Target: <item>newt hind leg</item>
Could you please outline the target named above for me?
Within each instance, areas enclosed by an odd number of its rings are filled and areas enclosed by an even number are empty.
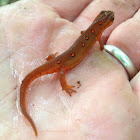
[[[75,93],[77,92],[73,89],[71,89],[75,87],[76,86],[71,86],[67,84],[65,76],[65,72],[62,68],[60,71],[59,77],[62,88],[64,90],[71,96],[71,93],[75,92]]]

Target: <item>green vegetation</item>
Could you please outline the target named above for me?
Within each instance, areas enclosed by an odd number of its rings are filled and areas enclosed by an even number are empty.
[[[12,3],[17,1],[19,0],[0,0],[0,6],[1,6]]]

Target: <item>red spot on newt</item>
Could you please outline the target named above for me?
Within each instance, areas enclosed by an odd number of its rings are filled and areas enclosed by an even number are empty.
[[[37,129],[34,122],[30,116],[27,111],[26,99],[27,91],[31,82],[37,78],[43,75],[47,74],[51,74],[55,72],[58,72],[61,86],[62,86],[63,91],[64,89],[71,97],[71,93],[76,92],[73,88],[75,87],[67,84],[65,76],[65,73],[69,70],[77,66],[84,58],[87,53],[98,40],[100,45],[100,50],[103,50],[103,46],[100,40],[102,32],[113,23],[114,17],[114,13],[111,11],[101,11],[99,15],[97,16],[92,24],[77,40],[67,51],[60,55],[54,58],[52,57],[50,57],[50,61],[42,65],[31,72],[26,76],[22,82],[20,89],[20,105],[21,111],[22,113],[29,122],[31,125],[33,129],[36,136],[38,135],[37,130]],[[83,46],[85,46],[85,39],[87,40],[90,38],[87,35],[86,38],[85,38],[85,34],[90,34],[93,27],[96,34],[93,34],[93,35],[86,45],[86,47]],[[81,47],[81,42],[83,42],[82,45],[83,47]],[[70,57],[70,52],[73,52]],[[71,56],[75,58],[73,60],[71,57]],[[74,57],[76,53],[77,57]],[[100,26],[97,25],[102,25]]]
[[[92,29],[91,32],[92,33],[96,32]]]
[[[58,59],[57,64],[60,64],[60,61]]]
[[[89,36],[85,36],[85,39],[88,40],[89,40]]]
[[[85,47],[85,43],[82,43],[82,46]]]
[[[75,53],[71,53],[71,56],[74,57],[75,55]]]

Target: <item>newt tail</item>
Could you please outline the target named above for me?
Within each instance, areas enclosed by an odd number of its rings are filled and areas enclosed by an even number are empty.
[[[51,63],[47,62],[49,63],[45,64],[34,70],[26,76],[22,82],[20,89],[20,106],[22,113],[25,117],[30,123],[34,131],[36,136],[38,135],[37,130],[37,129],[34,122],[27,112],[26,101],[26,96],[27,90],[31,82],[42,75],[49,74],[53,73],[54,72],[59,70],[56,68],[52,71],[52,67],[48,67],[50,66],[49,64]],[[43,68],[44,70],[44,66],[46,66],[48,70],[47,71],[45,70],[44,72]]]

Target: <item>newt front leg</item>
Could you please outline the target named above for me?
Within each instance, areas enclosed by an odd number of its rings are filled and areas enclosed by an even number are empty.
[[[48,61],[49,61],[55,58],[58,54],[58,52],[54,53],[56,54],[51,54],[45,59]]]

